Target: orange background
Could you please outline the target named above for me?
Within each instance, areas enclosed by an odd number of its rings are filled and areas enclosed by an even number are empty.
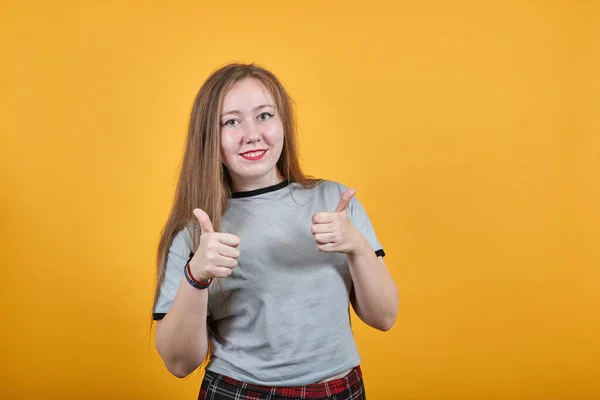
[[[388,255],[386,259],[402,295],[397,325],[383,334],[354,321],[369,399],[600,399],[600,4],[596,1],[457,1],[267,2],[143,1],[2,1],[0,19],[0,93],[1,241],[2,251],[0,299],[2,305],[0,398],[191,399],[197,396],[201,374],[182,380],[169,376],[147,334],[152,296],[156,245],[172,199],[191,104],[199,87],[212,70],[230,61],[257,62],[273,70],[283,80],[297,104],[303,168],[309,173],[356,187]]]

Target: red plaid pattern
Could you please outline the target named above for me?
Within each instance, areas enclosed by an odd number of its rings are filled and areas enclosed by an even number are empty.
[[[282,387],[271,387],[248,384],[223,375],[218,374],[207,370],[198,396],[198,400],[281,400],[285,399],[306,400],[312,399],[353,400],[366,400],[365,391],[360,366],[357,366],[348,374],[342,378],[322,383],[309,384],[304,386]]]

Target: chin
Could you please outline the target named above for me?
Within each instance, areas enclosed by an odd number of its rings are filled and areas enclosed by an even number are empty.
[[[261,166],[263,168],[257,168],[247,169],[242,173],[237,175],[242,179],[247,180],[256,180],[271,174],[275,166],[271,167],[267,167]],[[276,172],[275,175],[276,177]]]

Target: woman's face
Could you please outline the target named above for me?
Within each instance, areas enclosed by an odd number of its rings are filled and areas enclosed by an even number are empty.
[[[226,93],[223,101],[222,112],[220,119],[220,134],[221,158],[231,175],[233,186],[233,191],[247,191],[277,184],[283,179],[276,166],[282,151],[284,138],[283,126],[278,113],[273,97],[267,88],[258,80],[251,78],[246,78],[235,83]]]

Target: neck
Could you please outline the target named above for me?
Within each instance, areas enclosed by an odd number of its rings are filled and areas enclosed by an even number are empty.
[[[252,178],[232,177],[232,192],[245,192],[259,189],[270,186],[275,185],[283,181],[284,179],[283,175],[279,171],[279,170],[275,168],[273,172],[263,176]]]

